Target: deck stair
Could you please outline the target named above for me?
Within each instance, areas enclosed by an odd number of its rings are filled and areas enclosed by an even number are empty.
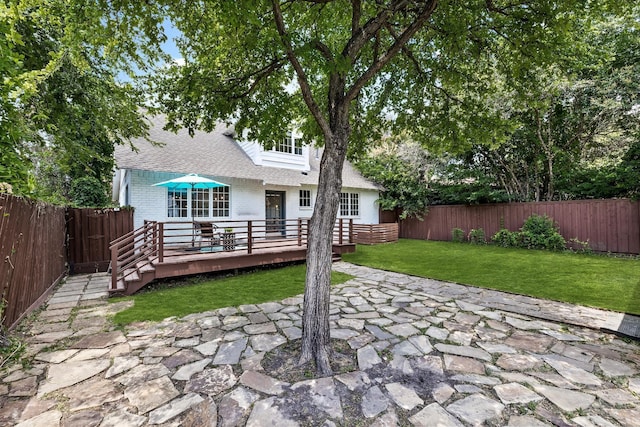
[[[158,248],[158,222],[145,222],[144,226],[127,234],[112,242],[110,248],[111,252],[112,280],[109,292],[130,295],[155,279],[155,268],[153,264]]]
[[[152,281],[156,278],[156,269],[152,261],[148,262],[139,262],[135,267],[127,269],[121,278],[117,282],[116,290],[112,292],[123,293],[129,295],[137,291]]]

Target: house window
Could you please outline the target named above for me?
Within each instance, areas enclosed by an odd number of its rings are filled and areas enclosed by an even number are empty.
[[[274,147],[275,151],[293,154],[298,155],[302,155],[302,140],[299,138],[294,138],[292,133],[288,133],[287,136]]]
[[[205,217],[209,216],[209,189],[192,189],[191,208],[191,214],[193,218],[200,217]]]
[[[299,206],[302,207],[311,207],[311,191],[309,190],[299,190]]]
[[[212,188],[212,217],[229,217],[230,215],[229,190],[228,186]]]
[[[355,193],[351,193],[350,196],[350,202],[351,200],[350,207],[350,215],[353,216],[359,216],[359,194]]]
[[[359,194],[355,193],[340,193],[340,216],[359,216]]]
[[[178,189],[180,190],[168,190],[168,210],[167,217],[187,217],[188,208],[187,195],[187,190]]]
[[[343,216],[348,216],[349,214],[349,194],[347,193],[341,193],[340,196],[340,215]]]

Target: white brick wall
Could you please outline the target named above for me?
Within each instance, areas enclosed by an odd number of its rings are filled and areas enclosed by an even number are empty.
[[[260,181],[241,179],[232,179],[212,176],[211,178],[230,185],[230,218],[198,218],[202,220],[219,220],[224,219],[244,221],[265,219],[265,194],[267,190],[282,191],[286,192],[286,218],[290,219],[299,218],[310,218],[312,214],[312,209],[299,207],[299,189],[311,189],[312,207],[317,194],[317,188],[313,186],[294,187],[265,185]],[[130,205],[134,207],[134,220],[135,228],[141,227],[146,219],[165,222],[170,221],[190,221],[192,217],[182,218],[167,218],[167,189],[163,187],[156,187],[151,184],[168,180],[182,175],[180,174],[132,170],[127,173],[122,183],[119,203],[124,206],[125,196],[124,189],[128,183],[130,194]],[[377,191],[348,188],[343,188],[342,192],[359,193],[360,215],[353,218],[355,223],[374,224],[379,222],[377,201],[378,195]]]

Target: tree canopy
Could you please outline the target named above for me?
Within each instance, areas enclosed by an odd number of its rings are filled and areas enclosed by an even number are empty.
[[[419,184],[427,189],[428,204],[548,200],[618,197],[633,197],[637,192],[637,185],[629,176],[629,171],[634,169],[632,153],[639,142],[638,126],[640,122],[638,79],[631,77],[640,73],[637,57],[640,46],[640,26],[638,6],[612,12],[577,16],[574,26],[577,30],[568,34],[570,42],[562,47],[562,55],[550,66],[534,67],[530,82],[538,90],[519,93],[503,91],[498,94],[512,129],[500,145],[488,141],[469,140],[469,147],[448,147],[448,154],[439,158],[450,163],[449,167],[441,168],[438,175]],[[369,165],[360,169],[367,174],[371,164],[383,165],[387,161],[374,152],[360,165]],[[425,149],[438,158],[433,146],[427,144]],[[414,173],[410,178],[416,185],[420,175]],[[388,186],[383,176],[378,182]],[[411,163],[404,162],[404,167],[410,167]]]
[[[6,30],[0,37],[0,49],[4,50],[0,62],[3,119],[1,123],[3,149],[0,158],[0,180],[11,184],[14,192],[60,203],[87,206],[107,206],[110,202],[110,185],[114,166],[113,147],[134,137],[144,135],[147,129],[138,112],[143,103],[142,95],[130,84],[116,81],[117,69],[76,35],[70,36],[73,8],[67,11],[62,2],[16,1],[4,2],[0,7],[0,25]],[[79,178],[85,183],[85,190],[97,196],[88,199],[79,192],[72,191],[73,182]]]

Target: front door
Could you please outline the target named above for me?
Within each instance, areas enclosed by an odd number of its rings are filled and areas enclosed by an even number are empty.
[[[285,207],[285,192],[281,191],[268,191],[266,193],[265,203],[266,211],[266,227],[267,235],[280,235],[284,236],[286,234],[285,225],[286,212]]]

